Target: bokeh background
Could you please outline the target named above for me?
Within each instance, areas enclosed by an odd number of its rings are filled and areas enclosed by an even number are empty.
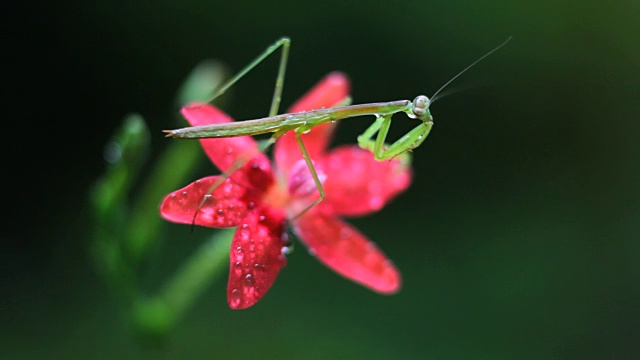
[[[256,358],[341,359],[632,359],[640,356],[640,127],[638,123],[640,84],[640,3],[626,0],[612,3],[544,0],[535,2],[431,1],[377,2],[349,1],[87,1],[10,4],[4,13],[3,152],[4,204],[1,259],[0,356],[5,359],[54,358],[252,359]],[[234,72],[283,34],[293,39],[283,101],[286,107],[327,72],[341,69],[352,78],[354,102],[410,99],[419,94],[429,94],[482,54],[512,35],[513,41],[452,84],[453,93],[432,106],[436,124],[428,140],[414,153],[415,176],[411,188],[377,214],[349,221],[377,242],[402,271],[405,286],[394,296],[380,296],[333,274],[299,246],[268,295],[249,311],[230,311],[226,304],[226,273],[210,285],[168,334],[155,342],[141,337],[98,273],[88,250],[93,236],[89,202],[91,189],[107,168],[102,150],[129,112],[140,113],[151,131],[149,164],[140,171],[144,175],[170,140],[162,138],[161,129],[174,127],[178,109],[174,101],[177,90],[191,70],[204,59],[220,59]],[[203,230],[192,235],[185,226],[169,225],[143,276],[150,292],[202,243]],[[224,108],[238,119],[261,117],[268,112],[277,60],[273,58],[236,85]],[[369,118],[341,122],[334,144],[352,143],[369,123]],[[413,123],[398,118],[391,133],[401,136]],[[197,170],[201,175],[215,171],[202,155]]]

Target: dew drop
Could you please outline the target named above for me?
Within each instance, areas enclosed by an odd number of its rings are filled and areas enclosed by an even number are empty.
[[[380,196],[374,196],[370,198],[368,203],[370,208],[375,209],[379,209],[383,207],[384,201],[382,197]]]
[[[236,252],[239,253],[243,253],[243,250],[241,246],[237,246],[236,248]]]
[[[377,248],[375,244],[371,241],[370,241],[366,244],[365,249],[366,251],[371,252],[375,251]]]
[[[288,233],[287,232],[283,232],[281,236],[281,239],[283,243],[287,245],[291,245],[292,243],[292,242]]]
[[[262,222],[267,218],[263,215],[260,215],[259,217],[259,221]]]
[[[308,251],[309,255],[314,256],[318,255],[317,254],[317,252],[315,248],[309,248]]]
[[[188,192],[187,191],[183,191],[182,194],[183,197],[187,197],[188,196]]]
[[[251,201],[250,200],[247,204],[247,208],[250,210],[254,208],[255,208],[255,202]]]
[[[352,233],[351,229],[345,227],[341,229],[340,228],[339,235],[340,239],[346,239],[350,238]]]
[[[223,209],[218,209],[216,213],[218,214],[216,215],[223,216],[224,216],[225,212]]]
[[[252,274],[247,274],[244,279],[244,281],[245,285],[249,286],[253,286],[255,283],[255,279]]]
[[[291,253],[291,248],[287,246],[283,246],[281,249],[281,255],[287,255]]]
[[[241,295],[241,291],[238,289],[236,288],[231,291],[231,297],[236,303],[239,302]]]
[[[228,147],[225,149],[225,153],[228,154],[229,154],[233,153],[233,149],[232,147]]]
[[[237,267],[241,267],[242,263],[241,265],[241,262],[237,261],[239,262],[235,262],[234,265],[235,266]]]
[[[249,224],[245,223],[241,225],[242,230],[243,229],[247,229],[249,228]]]

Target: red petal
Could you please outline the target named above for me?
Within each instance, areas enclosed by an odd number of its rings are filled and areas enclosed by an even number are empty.
[[[281,268],[286,265],[286,258],[283,252],[283,247],[289,246],[284,213],[278,210],[261,207],[254,211],[248,213],[239,226],[232,242],[230,254],[230,268],[228,286],[228,304],[233,309],[243,309],[252,306],[264,296],[275,280]]]
[[[262,158],[267,159],[265,155],[259,151],[256,141],[252,138],[248,136],[241,137],[206,139],[201,139],[200,141],[207,155],[216,166],[223,172],[227,169],[241,156],[246,160],[257,158]],[[193,103],[181,109],[182,114],[189,122],[193,126],[228,123],[234,120],[217,108],[208,104]]]
[[[319,215],[318,211],[313,211],[301,216],[295,223],[295,229],[300,238],[308,247],[310,253],[314,254],[327,266],[345,277],[381,293],[393,293],[399,290],[401,281],[400,274],[396,268],[376,246],[376,245],[348,224],[334,217]]]
[[[349,80],[345,74],[340,72],[332,72],[327,75],[296,102],[290,107],[289,112],[297,112],[308,111],[321,108],[334,106],[343,100],[349,95],[350,87]]]
[[[290,113],[306,111],[336,106],[349,95],[350,87],[349,81],[345,74],[338,72],[333,72],[326,76],[288,110]],[[278,170],[284,173],[288,173],[292,165],[302,157],[293,131],[290,131],[279,138],[275,146],[274,155]],[[333,130],[334,124],[330,123],[314,127],[309,133],[302,135],[302,138],[311,158],[313,159],[322,154],[328,145]]]
[[[363,215],[379,210],[389,201],[399,193],[407,188],[411,181],[411,169],[409,165],[403,164],[397,158],[390,161],[376,161],[371,153],[356,146],[343,146],[335,149],[329,154],[320,160],[320,165],[327,177],[323,186],[326,193],[326,199],[318,205],[324,210],[337,214],[350,216]]]
[[[218,228],[237,226],[241,219],[246,216],[248,203],[244,198],[247,192],[244,187],[238,185],[230,179],[227,179],[211,192],[211,188],[221,176],[211,176],[196,181],[181,189],[173,192],[166,196],[162,202],[160,210],[162,217],[173,222],[187,224],[192,224],[196,214],[195,223],[197,225]],[[203,204],[202,202],[206,194],[211,194]]]

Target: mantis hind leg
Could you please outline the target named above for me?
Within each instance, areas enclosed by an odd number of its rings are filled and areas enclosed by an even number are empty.
[[[278,49],[282,46],[282,51],[272,101],[269,116],[273,116],[277,114],[281,98],[289,52],[290,44],[291,43],[290,39],[286,37],[282,37],[270,46],[247,65],[223,85],[221,86],[207,102],[209,103],[223,94],[240,79]]]
[[[297,142],[303,157],[308,168],[314,181],[315,185],[318,190],[320,197],[304,209],[299,213],[294,216],[291,220],[295,220],[320,203],[325,197],[325,192],[323,188],[322,183],[319,178],[309,154],[307,150],[301,137],[301,133],[296,130],[295,134]]]
[[[228,89],[270,55],[280,48],[282,48],[281,58],[280,59],[269,116],[273,116],[277,115],[282,95],[290,45],[290,38],[283,37],[270,46],[217,90],[213,96],[208,102],[212,102],[216,98],[225,93]],[[212,192],[234,173],[245,165],[250,159],[240,157],[234,161],[230,167],[224,170],[219,179],[210,187],[205,195],[202,199],[194,214],[192,224],[192,232],[195,226],[195,220],[200,210],[211,196]],[[264,152],[275,142],[275,138],[270,138],[260,145],[260,152]]]

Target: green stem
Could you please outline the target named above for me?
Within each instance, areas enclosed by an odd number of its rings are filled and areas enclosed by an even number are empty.
[[[143,334],[159,336],[166,334],[184,314],[193,302],[222,272],[228,262],[230,245],[235,229],[221,229],[208,241],[202,245],[199,249],[177,272],[166,284],[162,289],[159,294],[152,298],[140,301],[135,309],[135,318],[137,327]]]

